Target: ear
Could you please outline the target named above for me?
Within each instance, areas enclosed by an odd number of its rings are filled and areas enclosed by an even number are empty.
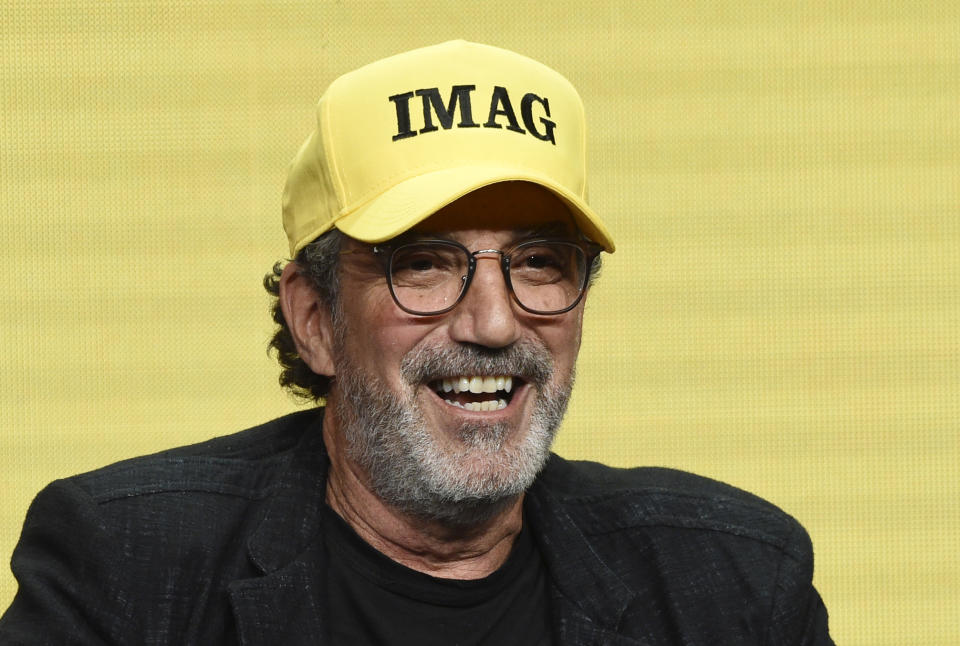
[[[331,377],[335,375],[333,356],[333,325],[330,311],[319,299],[308,277],[302,274],[296,262],[290,262],[285,267],[280,278],[279,297],[281,308],[299,355],[315,373]]]

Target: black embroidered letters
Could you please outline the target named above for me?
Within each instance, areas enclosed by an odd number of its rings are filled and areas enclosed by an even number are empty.
[[[456,128],[475,128],[482,127],[473,120],[472,98],[476,85],[453,85],[446,101],[439,88],[424,88],[389,96],[388,100],[394,104],[397,128],[391,139],[395,141],[423,134]],[[519,121],[506,87],[495,86],[490,97],[487,120],[481,125],[485,128],[502,129],[521,134],[529,134],[539,140],[556,144],[554,133],[557,124],[550,119],[549,99],[527,92],[521,99]],[[411,111],[411,100],[415,96],[421,97],[422,119],[415,123]],[[458,112],[460,120],[454,123]]]

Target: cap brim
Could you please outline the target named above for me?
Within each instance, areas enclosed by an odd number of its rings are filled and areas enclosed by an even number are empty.
[[[368,202],[337,218],[333,225],[350,237],[369,243],[383,242],[407,231],[445,206],[473,191],[492,184],[509,181],[525,181],[537,184],[551,191],[568,206],[581,232],[609,252],[613,252],[615,248],[612,238],[595,213],[582,199],[549,179],[523,169],[500,166],[464,166],[453,168],[443,169],[415,176],[397,184]]]

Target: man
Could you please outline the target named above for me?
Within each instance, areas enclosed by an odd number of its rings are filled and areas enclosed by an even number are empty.
[[[291,165],[284,197],[284,221],[294,261],[275,267],[264,283],[276,297],[274,346],[284,367],[280,383],[326,405],[210,442],[122,463],[51,484],[32,505],[12,564],[20,591],[0,625],[0,642],[7,643],[167,644],[828,644],[826,612],[812,584],[812,550],[803,528],[775,507],[739,490],[688,474],[658,469],[620,470],[553,457],[549,450],[570,396],[586,297],[603,251],[614,251],[612,237],[586,202],[582,101],[567,80],[537,62],[496,48],[459,41],[407,52],[336,79],[318,103],[317,127]]]

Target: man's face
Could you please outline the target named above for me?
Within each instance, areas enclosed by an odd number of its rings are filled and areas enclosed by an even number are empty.
[[[390,295],[381,260],[367,252],[343,254],[341,277],[341,320],[335,329],[334,356],[336,372],[328,408],[345,437],[349,456],[368,478],[371,488],[387,503],[415,514],[451,521],[469,522],[489,514],[524,491],[542,467],[569,398],[581,335],[583,302],[567,313],[543,317],[525,312],[510,297],[497,256],[479,258],[471,286],[455,309],[439,316],[414,316],[401,310]],[[530,236],[530,232],[551,225],[573,236],[568,209],[548,191],[531,184],[515,182],[483,188],[445,207],[417,229],[425,236],[455,240],[470,250],[506,248]],[[349,248],[365,249],[363,245],[348,240]]]

